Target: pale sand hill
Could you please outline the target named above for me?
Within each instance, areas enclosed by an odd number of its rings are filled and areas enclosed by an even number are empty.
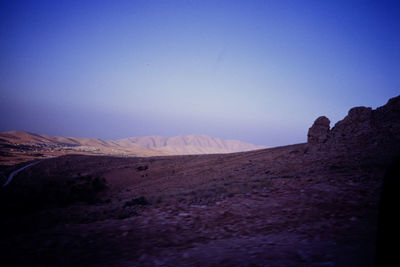
[[[128,146],[136,145],[145,148],[155,149],[156,150],[171,154],[204,154],[227,153],[241,152],[265,148],[260,146],[256,146],[252,144],[236,140],[224,140],[217,138],[204,135],[188,135],[186,136],[166,137],[160,136],[138,137],[128,138],[117,140],[116,143],[122,146]]]
[[[141,156],[145,157],[150,156],[180,155],[199,154],[208,154],[242,152],[264,148],[252,144],[243,142],[236,140],[224,140],[203,135],[194,135],[171,137],[155,136],[126,138],[118,140],[103,140],[96,138],[58,137],[37,134],[21,131],[0,132],[0,164],[6,165],[53,156],[58,156],[68,154],[77,154],[127,156]]]
[[[70,154],[102,155],[125,156],[141,156],[145,157],[152,156],[169,155],[166,153],[133,145],[128,147],[121,146],[113,141],[107,141],[95,138],[58,137],[30,133],[22,131],[10,131],[6,132],[0,133],[0,165],[8,165],[28,161],[63,155]]]

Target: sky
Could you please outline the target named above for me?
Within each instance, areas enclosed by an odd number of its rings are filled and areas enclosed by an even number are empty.
[[[58,136],[95,137],[105,139],[117,139],[135,136],[204,134],[225,139],[236,139],[266,146],[275,146],[306,142],[308,129],[317,117],[325,114],[331,121],[331,125],[344,118],[351,107],[358,106],[378,107],[385,104],[387,100],[400,94],[400,7],[396,1],[196,1],[185,0],[109,1],[0,1],[0,131],[19,130]]]

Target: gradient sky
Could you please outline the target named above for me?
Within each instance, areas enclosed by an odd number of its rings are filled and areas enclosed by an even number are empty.
[[[396,1],[217,1],[54,1],[0,1],[0,131],[21,130],[50,135],[114,139],[134,136],[204,134],[227,139],[237,139],[267,146],[285,145],[306,141],[307,130],[318,116],[324,115],[331,119],[331,126],[346,115],[352,106],[381,106],[391,97],[400,95],[400,9]]]

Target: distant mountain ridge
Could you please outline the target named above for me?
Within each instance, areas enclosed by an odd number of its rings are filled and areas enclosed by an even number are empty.
[[[157,136],[135,137],[127,138],[116,140],[105,140],[94,138],[60,137],[37,134],[23,131],[10,131],[0,133],[0,149],[4,153],[10,153],[10,151],[19,151],[26,154],[27,150],[31,153],[40,153],[44,155],[53,155],[73,153],[81,153],[128,156],[152,156],[175,155],[203,154],[230,153],[262,149],[263,147],[236,140],[224,140],[217,138],[204,135],[193,135],[170,137]]]
[[[114,142],[124,147],[137,146],[149,149],[154,149],[168,153],[177,154],[197,154],[220,153],[226,153],[241,152],[264,148],[260,146],[256,146],[252,144],[236,140],[224,140],[217,138],[204,135],[189,135],[185,136],[168,137],[158,136],[134,137],[117,140]]]

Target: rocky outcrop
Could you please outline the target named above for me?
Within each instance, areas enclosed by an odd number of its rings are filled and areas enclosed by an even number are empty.
[[[330,121],[327,117],[323,116],[321,116],[314,122],[313,126],[309,129],[308,134],[308,143],[313,145],[314,144],[320,144],[325,143],[328,139],[329,134],[330,130]]]
[[[395,153],[400,153],[400,96],[388,100],[387,104],[374,110],[369,107],[357,107],[350,109],[347,116],[342,120],[336,123],[332,129],[329,129],[329,119],[323,116],[318,118],[308,132],[308,145],[311,150],[319,150],[332,153],[337,152],[341,153],[346,152],[350,153],[362,149],[366,152],[370,153],[375,151],[384,156]]]
[[[332,130],[331,137],[335,140],[331,140],[336,142],[340,140],[340,142],[353,139],[360,139],[363,135],[367,135],[373,131],[372,122],[372,108],[362,107],[357,107],[350,109],[347,116],[342,120],[336,123]]]

